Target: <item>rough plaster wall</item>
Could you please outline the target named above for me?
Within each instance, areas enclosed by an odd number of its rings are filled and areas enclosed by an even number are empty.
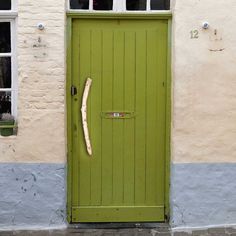
[[[26,228],[65,227],[66,217],[66,207],[65,198],[66,194],[65,189],[65,164],[18,164],[10,163],[4,164],[3,162],[0,166],[0,224],[0,230],[7,229],[15,229],[19,228],[22,229]]]
[[[215,225],[236,225],[236,204],[235,206],[236,198],[236,164],[232,163],[224,164],[220,163],[214,164],[210,163],[206,164],[199,164],[193,163],[183,164],[181,163],[172,165],[172,173],[171,204],[172,213],[170,222],[173,227],[203,227]]]
[[[236,63],[236,30],[235,26],[236,22],[236,0],[175,0],[173,6],[174,13],[173,28],[173,109],[172,152],[172,158],[174,162],[236,162],[236,127],[235,123],[236,119],[236,71],[235,67]],[[203,30],[201,27],[203,21],[207,21],[211,24],[209,30]],[[190,30],[199,30],[198,38],[191,39]]]
[[[17,137],[0,138],[0,162],[44,162],[61,163],[65,162],[65,79],[65,1],[51,0],[42,0],[38,1],[26,0],[18,0],[18,14],[17,35],[18,85],[19,89],[18,98],[18,117],[19,131]],[[45,30],[39,31],[36,27],[39,22],[45,23]]]

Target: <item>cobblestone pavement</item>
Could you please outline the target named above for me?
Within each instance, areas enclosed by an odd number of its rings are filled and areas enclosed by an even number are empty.
[[[6,232],[0,231],[0,236],[190,236],[188,235],[197,236],[236,236],[236,228],[214,228],[206,230],[198,230],[191,232],[170,232],[170,229],[167,227],[158,227],[160,228],[146,229],[139,228],[127,229],[69,229],[65,230],[43,231],[22,231]]]

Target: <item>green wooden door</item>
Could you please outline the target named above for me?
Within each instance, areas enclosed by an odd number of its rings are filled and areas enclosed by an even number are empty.
[[[74,19],[72,25],[72,83],[77,89],[77,94],[73,96],[72,103],[73,154],[72,173],[72,222],[131,222],[164,221],[165,169],[165,156],[166,98],[167,44],[168,24],[166,20],[130,20]],[[89,156],[86,147],[82,123],[81,112],[82,98],[87,78],[92,78],[92,85],[89,92],[87,104],[87,115],[88,127],[93,155]]]

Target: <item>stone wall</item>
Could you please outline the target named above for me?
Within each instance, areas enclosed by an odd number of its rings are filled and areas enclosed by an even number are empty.
[[[192,227],[199,227],[215,225],[236,225],[236,187],[235,183],[236,175],[236,127],[235,123],[236,117],[236,71],[235,67],[236,59],[236,30],[235,26],[236,20],[236,2],[232,0],[192,0],[188,1],[182,0],[175,0],[173,6],[173,59],[172,70],[173,74],[172,123],[172,177],[171,190],[172,226],[185,228]],[[206,21],[211,25],[208,30],[203,29],[201,24]]]
[[[66,217],[66,177],[65,173],[66,151],[66,134],[65,129],[66,125],[65,120],[66,115],[65,108],[65,54],[65,1],[51,0],[42,0],[38,1],[24,0],[18,0],[18,16],[16,20],[17,42],[16,40],[18,71],[18,131],[17,136],[5,137],[0,137],[0,227],[1,229],[24,228],[52,228],[65,227]],[[45,26],[45,29],[41,31],[37,28],[37,24],[42,22]]]
[[[66,117],[65,108],[65,1],[49,0],[36,1],[24,0],[19,0],[18,7],[17,30],[17,51],[18,73],[18,85],[19,89],[18,96],[18,133],[16,137],[0,138],[0,162],[53,163],[64,163],[66,159],[65,152],[65,115]],[[41,22],[45,23],[45,29],[41,31],[37,29],[37,24]]]
[[[235,127],[236,113],[235,107],[236,101],[235,93],[236,85],[235,75],[236,76],[235,64],[236,60],[236,30],[234,26],[236,22],[236,2],[233,0],[206,0],[176,0],[172,10],[174,15],[173,24],[173,106],[172,161],[179,163],[191,162],[198,163],[200,162],[223,163],[227,162],[236,163],[236,125]],[[208,21],[210,25],[208,30],[201,29],[203,21]],[[198,30],[198,38],[191,39],[190,31]]]

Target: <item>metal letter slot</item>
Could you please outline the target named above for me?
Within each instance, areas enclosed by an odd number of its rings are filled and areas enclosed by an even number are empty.
[[[134,117],[135,116],[134,112],[130,112],[124,111],[120,112],[116,111],[115,112],[113,111],[109,111],[107,112],[102,112],[101,114],[102,118],[109,119],[129,119]]]

